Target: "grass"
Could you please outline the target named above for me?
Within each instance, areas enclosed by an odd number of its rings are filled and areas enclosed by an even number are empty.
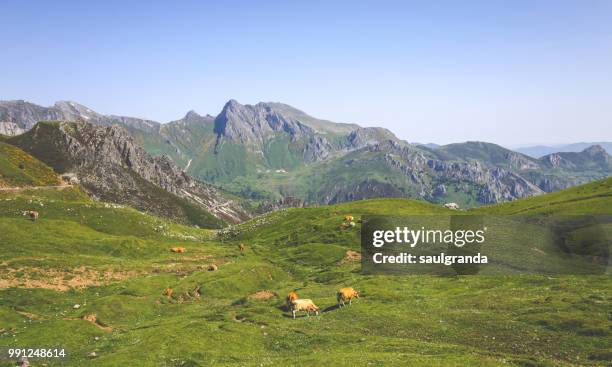
[[[25,284],[0,288],[0,345],[23,346],[66,346],[70,357],[66,365],[85,366],[190,366],[229,365],[252,366],[300,365],[529,366],[607,366],[612,352],[610,276],[466,276],[458,277],[361,275],[358,262],[342,262],[347,249],[359,250],[359,228],[339,230],[344,215],[419,215],[452,213],[438,205],[403,199],[382,199],[352,202],[326,207],[284,210],[224,230],[218,238],[213,232],[186,227],[130,209],[92,201],[74,189],[68,191],[36,190],[0,195],[0,280],[8,279],[8,274]],[[557,193],[491,207],[475,209],[475,213],[498,214],[610,214],[612,178]],[[299,317],[294,321],[284,309],[284,295],[294,289],[303,298],[312,298],[324,312],[318,317]],[[354,286],[363,296],[350,307],[335,308],[335,291],[342,286]],[[53,286],[29,288],[25,286],[59,279],[79,279],[89,286],[56,290]],[[24,207],[38,207],[42,217],[35,223],[17,215]],[[263,289],[276,295],[267,300],[248,297]],[[184,246],[188,252],[178,255],[167,250],[174,246]],[[236,247],[241,241],[247,245],[243,256]],[[206,271],[207,264],[218,264],[219,271]],[[81,318],[95,313],[97,324]],[[167,287],[174,289],[171,298],[162,294]],[[12,363],[0,361],[0,367]]]
[[[53,170],[22,150],[8,144],[0,142],[0,187],[42,186],[60,185],[60,181]]]
[[[485,214],[509,214],[513,215],[526,214],[554,214],[558,215],[599,214],[607,215],[611,213],[612,203],[612,178],[608,178],[553,193],[505,203],[496,205],[475,208],[472,212]]]

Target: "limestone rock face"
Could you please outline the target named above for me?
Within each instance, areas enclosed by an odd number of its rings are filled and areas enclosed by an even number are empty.
[[[292,118],[284,116],[265,103],[260,103],[256,105],[243,105],[234,100],[230,100],[224,107],[220,114],[216,117],[214,130],[220,138],[226,139],[236,143],[242,144],[252,149],[261,149],[264,143],[265,138],[276,132],[286,132],[294,139],[303,134],[314,133],[311,128]]]
[[[192,178],[175,165],[167,156],[153,157],[137,144],[127,130],[117,125],[100,126],[82,122],[74,123],[39,123],[27,133],[14,138],[12,142],[39,158],[60,173],[74,173],[79,177],[80,183],[91,194],[103,200],[127,205],[159,215],[173,218],[179,216],[180,204],[174,209],[170,203],[185,201],[209,212],[217,218],[233,223],[249,218],[249,214],[236,203],[223,197],[216,189]]]

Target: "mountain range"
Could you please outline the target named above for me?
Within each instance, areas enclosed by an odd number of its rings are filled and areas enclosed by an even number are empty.
[[[226,198],[213,187],[192,178],[184,172],[166,155],[153,157],[138,145],[126,129],[118,125],[101,126],[83,122],[63,122],[39,122],[31,129],[24,133],[5,140],[5,142],[19,148],[37,158],[68,178],[79,183],[81,187],[93,197],[99,200],[127,205],[160,216],[170,218],[178,222],[206,227],[221,227],[225,222],[236,223],[249,218],[249,214],[238,204],[232,200]],[[30,163],[22,163],[24,170],[29,168]]]
[[[537,159],[490,143],[472,142],[439,146],[410,144],[398,138],[388,130],[317,119],[289,105],[278,103],[241,104],[230,99],[217,115],[201,115],[191,110],[181,119],[162,124],[154,121],[115,115],[103,115],[75,102],[58,102],[49,108],[22,101],[0,101],[0,133],[18,136],[10,139],[45,162],[45,156],[67,156],[63,149],[35,151],[34,146],[50,146],[54,142],[38,143],[42,139],[49,139],[32,129],[40,120],[80,121],[77,125],[58,125],[63,134],[77,126],[76,131],[90,131],[85,136],[93,135],[118,134],[135,146],[140,146],[158,166],[172,166],[172,177],[193,176],[198,184],[223,196],[228,193],[255,202],[266,203],[294,198],[312,205],[333,203],[377,197],[406,197],[419,198],[438,203],[453,201],[463,206],[475,206],[506,201],[558,190],[609,176],[612,171],[612,161],[609,154],[600,146],[591,146],[579,152],[552,153]],[[182,191],[169,189],[173,196]],[[112,126],[117,126],[129,134],[124,134]],[[151,181],[159,187],[159,178]],[[91,140],[81,140],[86,146]],[[60,136],[52,139],[67,139]]]
[[[585,142],[579,142],[581,143],[566,144],[554,145],[550,146],[544,145],[527,146],[523,147],[515,148],[516,151],[535,158],[539,158],[546,155],[558,152],[579,152],[589,147],[594,145],[598,145],[605,149],[608,154],[612,154],[612,142],[593,142],[589,143]]]

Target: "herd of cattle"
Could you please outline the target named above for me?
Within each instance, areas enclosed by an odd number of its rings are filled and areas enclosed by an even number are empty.
[[[311,299],[300,299],[296,292],[291,292],[286,296],[287,307],[292,313],[294,320],[296,317],[297,312],[305,312],[309,318],[311,311],[316,315],[319,315],[320,309]],[[359,298],[359,294],[353,287],[348,287],[339,289],[336,295],[338,307],[344,307],[347,301],[351,306],[353,298]],[[38,219],[39,215],[38,211],[26,210],[22,214],[34,221]],[[174,253],[185,253],[185,247],[174,247],[169,250]],[[164,296],[171,297],[173,293],[172,288],[167,288],[164,292]],[[240,242],[239,247],[240,252],[243,256],[247,246]],[[346,216],[344,221],[346,221],[354,226],[353,217],[351,216]],[[216,265],[214,265],[216,270]]]

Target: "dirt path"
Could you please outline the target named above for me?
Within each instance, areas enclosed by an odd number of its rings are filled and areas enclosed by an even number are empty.
[[[187,164],[183,171],[186,172],[187,172],[187,171],[189,168],[192,162],[192,159],[190,159]]]

